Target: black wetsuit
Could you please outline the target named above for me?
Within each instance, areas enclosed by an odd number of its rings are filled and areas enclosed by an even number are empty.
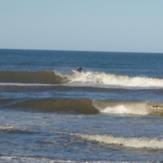
[[[83,68],[82,67],[78,67],[76,70],[79,72],[82,72],[83,70]]]

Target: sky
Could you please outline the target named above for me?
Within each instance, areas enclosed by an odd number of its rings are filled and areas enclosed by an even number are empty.
[[[0,48],[15,49],[38,49],[61,50],[73,50],[96,51],[117,51],[150,52],[163,52],[163,0],[0,0]]]

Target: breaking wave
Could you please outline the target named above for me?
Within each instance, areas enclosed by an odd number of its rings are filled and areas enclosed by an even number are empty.
[[[94,141],[100,143],[116,145],[118,145],[131,148],[139,148],[156,149],[163,149],[163,139],[149,138],[144,138],[146,137],[141,138],[133,137],[115,137],[111,135],[87,135],[77,134],[79,135],[75,135],[85,140],[90,141]]]
[[[134,87],[141,88],[150,88],[150,87],[154,88],[158,88],[163,87],[163,79],[156,78],[140,77],[139,76],[135,77],[131,77],[123,75],[119,75],[107,73],[101,72],[90,72],[92,71],[82,72],[80,73],[76,71],[74,71],[74,72],[70,77],[69,75],[70,83],[73,84],[84,85],[91,86],[108,87],[106,86],[121,87],[131,87],[136,88]]]
[[[4,107],[20,109],[27,111],[46,112],[72,113],[81,114],[108,114],[114,115],[112,114],[121,115],[137,115],[141,116],[150,115],[157,115],[162,116],[163,114],[163,104],[161,103],[156,103],[138,102],[134,102],[116,101],[100,100],[80,99],[39,99],[37,100],[32,99],[28,100],[22,101],[19,100],[14,102],[11,99],[12,103],[8,100],[8,105],[1,105]]]
[[[158,103],[154,103],[138,102],[123,102],[119,101],[121,102],[114,101],[116,102],[108,101],[94,101],[93,104],[101,113],[106,114],[120,114],[125,115],[123,114],[138,115],[163,115],[163,104]]]
[[[0,85],[4,86],[5,85],[9,85],[9,86],[13,85],[18,86],[45,86],[57,84],[61,85],[87,87],[93,87],[108,88],[112,87],[133,88],[163,88],[163,79],[156,78],[142,77],[136,76],[138,77],[131,77],[123,75],[119,75],[101,72],[86,71],[82,72],[81,73],[76,71],[72,70],[72,73],[66,74],[61,73],[54,71],[56,72],[50,71],[31,72],[5,71],[1,71],[0,74]]]

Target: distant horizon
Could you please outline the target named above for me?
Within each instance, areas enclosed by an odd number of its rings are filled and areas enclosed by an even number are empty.
[[[61,49],[40,49],[34,48],[36,49],[28,48],[0,48],[0,50],[16,50],[20,51],[18,50],[22,51],[20,50],[24,51],[22,50],[26,51],[25,50],[29,51],[27,50],[32,51],[59,51],[63,52],[61,51],[65,52],[63,51],[72,52],[88,52],[92,53],[90,52],[94,53],[92,52],[103,53],[127,53],[142,54],[140,53],[145,54],[163,54],[163,52],[154,52],[138,51],[106,51],[98,50],[100,51],[90,50],[82,50],[74,49],[70,50],[72,49],[66,49],[68,50],[64,49],[63,50]]]

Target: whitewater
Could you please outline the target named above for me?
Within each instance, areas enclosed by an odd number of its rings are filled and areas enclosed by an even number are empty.
[[[142,77],[139,76],[131,77],[132,76],[114,74],[102,72],[97,72],[89,71],[81,72],[73,71],[73,73],[72,75],[68,75],[67,77],[70,81],[69,82],[70,84],[86,86],[109,87],[109,86],[116,87],[121,87],[128,88],[126,87],[137,88],[162,88],[163,86],[163,79],[156,78]]]

